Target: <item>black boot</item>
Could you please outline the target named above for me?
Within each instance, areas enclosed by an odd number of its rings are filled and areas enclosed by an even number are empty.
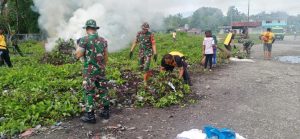
[[[193,86],[192,82],[189,80],[188,79],[187,83],[189,86]]]
[[[110,114],[109,107],[110,106],[104,106],[104,108],[99,114],[100,117],[104,119],[109,119],[110,115],[109,112]]]
[[[83,122],[88,123],[96,123],[96,120],[94,112],[87,112],[80,118]]]
[[[186,84],[190,86],[193,86],[192,82],[189,80],[184,80],[184,84]]]

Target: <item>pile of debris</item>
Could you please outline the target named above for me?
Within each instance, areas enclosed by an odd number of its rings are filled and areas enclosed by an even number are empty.
[[[124,107],[134,107],[136,106],[141,107],[146,106],[162,108],[174,105],[192,103],[191,101],[199,98],[195,94],[191,93],[190,87],[186,84],[184,84],[183,80],[178,79],[175,73],[161,73],[157,70],[151,70],[153,76],[150,79],[147,86],[145,86],[142,78],[144,74],[140,73],[135,73],[129,70],[121,70],[121,78],[125,81],[121,84],[116,83],[113,79],[109,81],[109,96],[111,99],[111,103],[115,106],[119,108]]]
[[[41,60],[41,63],[44,63],[56,65],[60,65],[72,63],[75,63],[76,61],[75,57],[73,55],[76,49],[75,43],[73,39],[66,40],[59,38],[56,42],[56,44],[54,48],[51,52],[45,53]]]

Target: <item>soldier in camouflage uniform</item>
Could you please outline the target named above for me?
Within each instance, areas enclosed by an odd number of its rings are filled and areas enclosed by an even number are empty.
[[[24,57],[24,56],[18,44],[18,40],[19,41],[15,31],[12,31],[11,36],[11,45],[13,46],[13,50],[15,54],[16,53],[20,54],[20,56]]]
[[[150,64],[152,55],[154,55],[154,59],[156,62],[157,58],[156,47],[154,36],[154,34],[153,33],[149,31],[150,27],[148,23],[144,23],[142,26],[142,31],[138,32],[135,40],[131,48],[130,55],[130,59],[132,58],[134,49],[137,46],[135,45],[139,45],[139,65],[141,70],[145,71],[144,77],[144,81],[145,85],[147,85],[147,81],[150,77],[151,75],[150,68]]]
[[[108,90],[107,89],[107,81],[105,75],[105,69],[108,57],[107,47],[107,41],[103,38],[98,35],[97,30],[100,28],[96,25],[96,21],[91,19],[87,21],[85,27],[87,34],[87,36],[83,37],[79,40],[79,46],[76,51],[76,57],[78,58],[83,57],[84,61],[83,68],[83,77],[84,81],[83,81],[85,108],[85,113],[81,120],[88,123],[95,123],[96,121],[94,112],[97,106],[104,105],[104,110],[100,113],[100,117],[107,119],[109,118],[109,101],[107,97]]]

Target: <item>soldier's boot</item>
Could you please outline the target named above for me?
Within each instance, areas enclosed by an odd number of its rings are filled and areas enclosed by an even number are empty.
[[[82,119],[80,120],[86,123],[96,123],[96,119],[95,116],[94,111],[90,112],[86,112],[80,119]]]
[[[188,86],[193,86],[193,85],[190,79],[186,81],[186,84],[190,85]]]
[[[99,113],[99,117],[103,118],[104,119],[109,119],[110,115],[110,113],[109,106],[104,106],[104,109]]]
[[[184,80],[183,83],[189,85],[189,86],[193,86],[192,82],[189,80]]]

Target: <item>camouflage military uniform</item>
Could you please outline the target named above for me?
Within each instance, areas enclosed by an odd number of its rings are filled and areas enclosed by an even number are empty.
[[[105,106],[109,106],[109,101],[107,97],[108,90],[107,89],[107,81],[105,75],[105,56],[104,58],[105,49],[107,49],[107,41],[103,38],[99,37],[98,34],[92,34],[94,35],[89,35],[84,37],[80,39],[79,46],[80,47],[84,49],[84,58],[83,77],[84,79],[83,84],[84,92],[84,97],[86,112],[90,112],[96,108],[94,107],[101,104],[101,103]]]
[[[149,31],[145,33],[142,31],[137,34],[136,41],[139,45],[139,62],[140,68],[144,70],[145,71],[149,71],[150,67],[151,58],[153,54],[152,46],[155,42],[154,38],[154,34],[150,32]]]

